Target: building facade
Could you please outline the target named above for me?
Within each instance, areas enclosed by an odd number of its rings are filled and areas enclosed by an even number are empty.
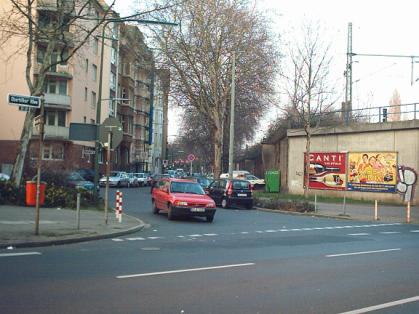
[[[70,123],[98,124],[103,122],[107,117],[113,116],[120,120],[123,126],[123,141],[112,155],[112,168],[116,170],[137,171],[147,171],[151,169],[149,157],[151,140],[149,131],[152,126],[150,99],[152,72],[154,68],[152,52],[147,48],[142,34],[137,27],[122,24],[106,23],[102,64],[103,76],[100,83],[102,36],[102,28],[98,27],[68,62],[60,62],[49,69],[46,76],[44,87],[45,111],[45,126],[44,147],[42,152],[43,170],[68,171],[81,168],[94,168],[95,141],[72,141],[69,136]],[[26,112],[8,104],[5,97],[10,93],[25,95],[31,95],[25,78],[26,62],[26,50],[21,48],[21,39],[12,37],[6,46],[1,47],[2,55],[0,63],[0,106],[2,113],[0,117],[0,171],[10,174],[16,157]],[[50,0],[38,0],[34,15],[39,24],[47,27],[57,14],[57,2]],[[25,164],[24,176],[29,177],[34,173],[38,151],[39,131],[34,126]],[[86,23],[85,29],[106,13],[117,17],[116,13],[107,11],[107,5],[101,1],[93,1],[85,8],[87,16],[91,16],[92,20],[82,20],[76,23]],[[31,76],[36,81],[49,43],[47,39],[35,41],[36,47],[33,54]],[[79,31],[76,25],[70,25],[64,36],[79,36]],[[5,12],[11,9],[11,5],[3,1],[1,5]],[[98,158],[104,173],[103,151]],[[60,54],[53,54],[50,61],[60,60]],[[99,83],[102,87],[101,99],[99,103]],[[74,45],[68,46],[69,52],[77,46],[76,41]],[[97,118],[99,105],[101,107],[99,120]],[[74,13],[69,9],[69,16]]]

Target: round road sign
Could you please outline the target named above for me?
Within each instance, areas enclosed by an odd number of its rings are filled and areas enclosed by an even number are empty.
[[[194,154],[190,154],[187,156],[187,160],[190,162],[193,162],[195,159],[195,155]]]
[[[111,132],[111,149],[115,149],[121,142],[123,137],[122,125],[117,119],[113,117],[108,117],[99,127],[99,139],[102,144],[102,145],[108,142],[108,133]]]

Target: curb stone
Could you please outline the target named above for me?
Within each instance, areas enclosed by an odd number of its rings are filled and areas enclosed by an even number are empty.
[[[63,239],[59,239],[43,241],[32,241],[9,243],[0,243],[0,249],[6,249],[7,247],[20,248],[26,248],[41,247],[57,245],[69,244],[85,242],[104,239],[112,238],[121,236],[137,232],[142,230],[146,225],[141,219],[129,215],[123,214],[129,217],[138,221],[138,225],[127,230],[119,231],[103,234],[99,234],[91,236],[86,236],[78,237]]]

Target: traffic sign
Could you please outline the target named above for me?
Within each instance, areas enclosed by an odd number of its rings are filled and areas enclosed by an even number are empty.
[[[194,154],[190,154],[187,156],[187,160],[190,162],[193,162],[195,159],[195,155]]]
[[[41,97],[12,94],[8,94],[7,96],[7,100],[9,104],[14,105],[21,107],[36,108],[40,108],[41,102]]]
[[[121,143],[123,136],[123,130],[121,122],[117,120],[117,119],[113,117],[108,117],[99,127],[99,140],[102,144],[103,145],[108,142],[108,135],[110,131],[111,133],[111,149],[115,149]]]

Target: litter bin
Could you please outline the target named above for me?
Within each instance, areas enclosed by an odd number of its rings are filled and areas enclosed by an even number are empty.
[[[26,205],[31,206],[35,206],[36,204],[36,198],[37,182],[35,181],[27,181],[26,184]],[[40,192],[39,205],[43,205],[45,201],[45,193],[46,183],[41,181],[40,186]]]
[[[275,192],[279,193],[280,191],[280,171],[276,170],[269,170],[265,172],[265,191],[268,192]]]

